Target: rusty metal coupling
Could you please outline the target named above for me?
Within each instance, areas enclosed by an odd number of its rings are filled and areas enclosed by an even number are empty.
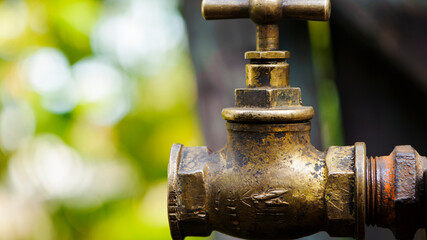
[[[289,87],[289,65],[285,60],[291,56],[288,51],[278,51],[278,21],[285,18],[295,18],[313,20],[328,20],[330,12],[330,2],[325,0],[203,0],[202,9],[205,19],[245,18],[250,17],[257,25],[257,51],[246,52],[245,58],[250,60],[246,67],[246,88],[235,89],[235,107],[224,109],[222,113],[228,134],[226,147],[216,153],[205,147],[185,147],[179,143],[172,146],[168,170],[168,213],[171,233],[174,240],[183,239],[187,236],[208,236],[213,231],[219,231],[237,237],[251,239],[293,239],[326,230],[330,236],[364,238],[366,225],[375,225],[391,229],[398,239],[411,239],[417,229],[426,226],[426,186],[427,158],[420,156],[411,146],[397,146],[390,156],[367,158],[365,143],[356,143],[352,146],[331,146],[325,151],[319,151],[311,144],[310,137],[311,120],[314,115],[313,107],[302,105],[300,88]]]
[[[394,150],[389,156],[375,157],[371,157],[368,162],[366,187],[367,201],[367,217],[366,221],[368,225],[376,225],[382,227],[391,228],[397,238],[402,239],[412,239],[416,231],[420,228],[426,228],[426,195],[425,174],[427,167],[427,158],[418,154],[417,151],[410,146],[396,146]]]

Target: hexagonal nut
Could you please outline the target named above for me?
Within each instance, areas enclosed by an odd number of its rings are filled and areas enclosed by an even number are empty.
[[[395,172],[394,176],[395,194],[395,198],[393,199],[395,208],[395,220],[396,222],[394,230],[397,238],[402,239],[408,239],[413,237],[418,228],[417,219],[415,216],[418,214],[416,209],[417,199],[417,174],[422,182],[422,170],[417,171],[417,160],[421,157],[411,146],[407,145],[405,146],[396,146],[392,154],[394,161],[394,168]]]
[[[288,51],[249,51],[245,53],[245,59],[285,59],[290,58],[290,52]]]
[[[396,146],[394,150],[395,170],[396,171],[395,178],[396,193],[396,197],[395,201],[405,202],[409,202],[415,200],[417,168],[416,163],[416,153],[415,149],[408,145],[404,146]]]
[[[286,88],[278,88],[266,89],[248,88],[236,89],[235,92],[236,107],[248,107],[271,108],[278,108],[286,106],[298,106],[302,105],[301,98],[301,90],[298,88],[293,88],[290,87]]]
[[[326,157],[326,163],[328,174],[325,193],[327,224],[327,232],[332,236],[336,237],[353,236],[355,228],[355,182],[354,159],[355,153],[354,146],[339,147],[333,146],[328,149]]]
[[[197,236],[206,236],[210,235],[211,231],[208,224],[208,213],[206,207],[207,198],[207,193],[205,181],[205,169],[209,159],[209,150],[205,147],[181,147],[178,152],[173,155],[177,158],[175,181],[168,179],[169,182],[174,182],[175,186],[171,193],[171,188],[169,191],[171,197],[175,192],[175,201],[169,197],[170,200],[169,205],[174,205],[176,209],[175,213],[172,217],[176,219],[176,226],[181,237],[190,235]],[[171,215],[169,218],[171,222]]]

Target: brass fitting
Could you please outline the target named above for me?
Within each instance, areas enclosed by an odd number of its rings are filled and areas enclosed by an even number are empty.
[[[186,236],[193,235],[207,236],[214,230],[243,238],[278,238],[289,237],[293,238],[320,231],[325,224],[324,212],[325,214],[324,193],[327,173],[325,159],[325,153],[317,151],[310,143],[310,123],[280,124],[252,124],[227,122],[228,138],[227,146],[221,151],[214,153],[205,148],[186,148],[181,145],[174,145],[170,162],[169,179],[176,179],[175,184],[169,184],[170,192],[176,193],[176,197],[169,197],[170,215],[176,218],[172,233],[173,239],[182,239]]]
[[[427,158],[420,156],[411,146],[397,146],[390,156],[367,158],[365,143],[356,143],[352,146],[332,146],[325,152],[317,150],[310,142],[311,119],[315,115],[312,107],[302,105],[300,88],[289,87],[289,65],[285,60],[291,56],[287,51],[277,51],[278,45],[278,21],[287,17],[321,20],[328,20],[330,12],[329,0],[203,0],[202,11],[206,19],[239,18],[250,17],[257,25],[257,51],[247,52],[244,57],[251,61],[246,67],[246,88],[235,89],[236,107],[223,109],[222,115],[225,120],[228,134],[226,147],[215,153],[204,147],[185,147],[180,144],[174,144],[171,151],[168,170],[168,211],[171,233],[174,240],[183,239],[187,236],[208,236],[215,230],[240,238],[263,239],[285,239],[301,237],[325,230],[332,236],[363,239],[366,224],[390,228],[399,239],[410,239],[418,228],[426,226],[426,186]]]
[[[254,51],[252,52],[248,52],[244,55],[246,59],[250,59],[250,63],[246,65],[246,86],[249,88],[270,87],[274,88],[285,87],[289,87],[289,65],[285,60],[290,57],[290,53],[287,51]]]

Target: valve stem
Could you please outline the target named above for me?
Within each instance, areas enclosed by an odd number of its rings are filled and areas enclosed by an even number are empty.
[[[271,24],[263,25],[257,24],[256,27],[256,50],[259,51],[275,51],[279,49],[279,28],[278,24]]]

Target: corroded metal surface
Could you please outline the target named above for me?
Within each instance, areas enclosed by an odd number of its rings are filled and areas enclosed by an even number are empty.
[[[369,172],[367,188],[367,224],[389,228],[393,231],[396,237],[400,239],[412,239],[415,233],[418,229],[426,226],[426,214],[425,201],[426,195],[425,191],[424,174],[427,168],[427,158],[419,155],[411,146],[396,146],[393,152],[388,156],[371,158],[369,162]]]

